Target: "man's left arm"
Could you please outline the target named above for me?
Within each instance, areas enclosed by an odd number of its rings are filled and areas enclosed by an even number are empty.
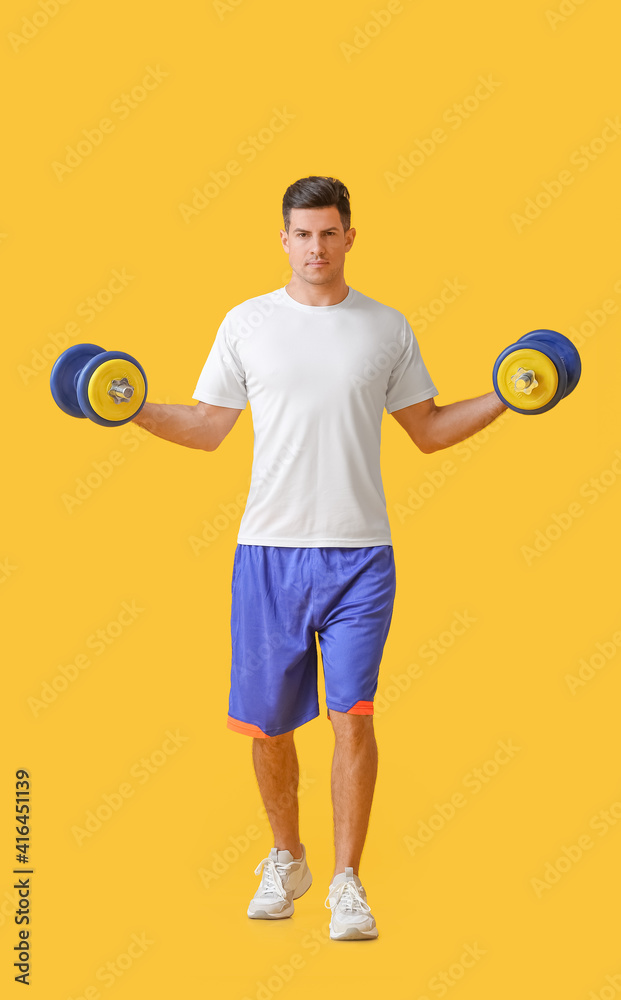
[[[494,391],[478,397],[459,401],[442,406],[437,406],[432,398],[393,411],[392,415],[406,431],[412,440],[423,453],[428,454],[454,445],[478,432],[489,424],[508,408]]]

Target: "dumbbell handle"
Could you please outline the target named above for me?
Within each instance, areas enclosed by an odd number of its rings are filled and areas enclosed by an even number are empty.
[[[517,392],[522,392],[528,395],[539,385],[535,373],[532,369],[527,371],[520,367],[517,372],[511,378],[514,384],[514,387]]]
[[[113,379],[110,384],[108,395],[112,397],[115,403],[121,403],[130,399],[131,399],[134,393],[134,389],[129,383],[127,378],[123,378],[121,379]]]

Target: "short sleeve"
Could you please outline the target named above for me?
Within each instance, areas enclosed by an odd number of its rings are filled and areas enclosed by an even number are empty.
[[[247,406],[247,398],[245,375],[240,358],[231,345],[230,340],[231,326],[230,314],[227,313],[218,330],[213,344],[199,378],[192,398],[215,405],[243,409]]]
[[[388,382],[385,406],[387,413],[438,395],[438,390],[432,381],[422,357],[419,345],[405,316],[403,316],[403,326],[402,331],[405,341],[404,349],[393,366]]]

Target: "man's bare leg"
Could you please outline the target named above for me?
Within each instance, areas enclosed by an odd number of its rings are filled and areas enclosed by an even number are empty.
[[[350,866],[358,876],[361,856],[367,832],[378,767],[378,755],[372,715],[351,715],[329,709],[335,735],[335,748],[333,758],[331,783],[334,825],[335,867],[332,879]]]
[[[281,735],[267,738],[253,738],[252,754],[255,772],[274,838],[274,846],[279,850],[289,850],[295,859],[301,858],[303,851],[299,835],[299,817],[298,796],[299,768],[297,754],[294,742],[294,730]]]

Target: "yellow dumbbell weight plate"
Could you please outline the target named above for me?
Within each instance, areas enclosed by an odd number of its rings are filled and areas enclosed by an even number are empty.
[[[125,359],[112,359],[102,363],[93,373],[88,383],[88,398],[91,405],[98,415],[108,420],[125,420],[133,415],[138,411],[145,396],[145,382],[141,372],[135,365]],[[116,403],[109,393],[113,379],[126,379],[134,391],[131,399]]]
[[[541,352],[533,349],[521,348],[510,354],[501,362],[496,376],[499,387],[505,399],[525,410],[535,410],[547,404],[554,396],[558,387],[558,374],[556,366],[551,359]],[[538,385],[528,394],[517,390],[511,377],[516,375],[520,368],[534,371]]]

